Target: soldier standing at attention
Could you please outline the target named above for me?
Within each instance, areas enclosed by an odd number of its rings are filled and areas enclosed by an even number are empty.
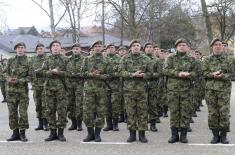
[[[169,56],[166,61],[164,71],[165,75],[168,77],[167,88],[167,98],[170,111],[170,124],[172,137],[167,141],[170,143],[174,143],[179,141],[179,139],[181,143],[188,143],[187,136],[187,130],[189,126],[191,115],[191,104],[191,99],[189,96],[191,95],[192,81],[196,74],[195,71],[195,67],[196,67],[194,63],[195,61],[193,57],[188,56],[187,51],[188,51],[188,47],[187,43],[185,39],[178,39],[175,44],[176,50],[177,50],[176,54]],[[178,132],[181,131],[180,139]]]
[[[231,59],[223,54],[223,50],[222,43],[219,39],[213,39],[210,45],[213,53],[210,57],[205,58],[203,66],[203,73],[205,77],[206,81],[206,92],[205,97],[208,108],[209,115],[208,116],[208,121],[209,127],[212,131],[213,137],[211,141],[212,145],[220,142],[224,144],[228,144],[229,142],[227,138],[227,133],[230,127],[229,115],[230,107],[230,94],[232,85],[231,80],[233,73],[233,67]]]
[[[154,54],[153,44],[149,42],[144,45],[144,51],[147,57],[149,57],[151,66],[152,77],[151,78],[148,82],[148,94],[147,100],[148,108],[148,112],[150,123],[150,129],[152,132],[156,132],[158,131],[156,127],[156,121],[160,119],[159,118],[158,112],[160,108],[159,102],[157,101],[158,89],[158,81],[160,76],[159,67],[159,61],[158,59]]]
[[[67,119],[66,115],[67,109],[67,99],[65,79],[66,73],[66,65],[64,56],[61,55],[61,44],[60,42],[55,40],[50,43],[50,50],[52,54],[49,56],[47,58],[43,64],[42,68],[38,70],[38,74],[42,74],[46,79],[45,83],[44,84],[45,88],[45,92],[46,106],[48,122],[49,122],[50,133],[49,137],[44,140],[46,141],[52,141],[58,139],[61,141],[66,141],[66,138],[64,136],[64,128],[66,127]],[[58,136],[57,133],[57,128],[58,130]]]
[[[39,123],[37,128],[34,129],[37,130],[43,130],[43,128],[46,132],[48,129],[48,125],[46,115],[45,99],[44,86],[45,78],[41,77],[37,77],[35,73],[35,70],[40,69],[46,58],[45,49],[44,45],[42,44],[38,44],[36,47],[35,52],[36,50],[37,55],[32,57],[30,60],[30,70],[31,80],[33,91],[33,96],[36,107],[37,116]]]
[[[84,122],[87,128],[88,133],[87,137],[82,141],[87,142],[93,141],[97,142],[101,142],[100,132],[103,127],[105,122],[105,118],[107,102],[107,86],[105,82],[107,75],[107,64],[105,59],[102,54],[103,46],[101,41],[98,41],[92,44],[93,53],[84,60],[82,67],[82,72],[84,79],[85,77],[84,92],[83,113]]]
[[[73,51],[72,57],[69,58],[66,68],[67,72],[67,77],[68,97],[68,117],[71,119],[72,123],[71,128],[70,126],[69,130],[76,130],[81,131],[82,129],[82,119],[83,121],[82,114],[82,106],[83,94],[84,80],[81,75],[81,67],[84,60],[84,56],[82,56],[80,44],[77,43],[72,46],[72,53]]]
[[[111,93],[109,96],[110,98],[107,103],[107,112],[106,117],[107,127],[102,130],[106,131],[112,130],[115,131],[119,131],[118,125],[118,121],[120,113],[120,106],[121,108],[120,101],[121,101],[120,94],[120,82],[119,73],[120,57],[116,54],[116,50],[114,44],[108,44],[106,48],[107,55],[106,59],[107,63],[107,73],[109,77],[106,81],[107,81],[107,85],[109,86],[110,92]]]
[[[27,109],[28,109],[29,102],[28,89],[28,85],[30,73],[30,65],[27,56],[25,55],[26,47],[25,43],[21,42],[22,43],[19,43],[14,46],[14,50],[15,50],[17,55],[16,56],[9,59],[5,70],[5,73],[7,81],[7,96],[9,115],[9,125],[11,130],[13,130],[13,135],[6,141],[11,141],[20,140],[24,142],[28,141],[25,134],[25,130],[29,128],[28,117]]]
[[[148,140],[146,139],[145,132],[148,128],[147,124],[148,118],[147,119],[148,114],[147,97],[147,79],[149,71],[148,70],[148,64],[150,60],[145,54],[142,54],[141,50],[141,46],[139,40],[133,40],[130,44],[131,53],[127,56],[122,58],[121,63],[121,76],[125,79],[124,84],[124,91],[126,107],[127,115],[128,119],[127,122],[127,126],[130,133],[130,135],[128,139],[127,138],[127,142],[132,142],[136,141],[136,132],[138,129],[139,133],[139,140],[143,143],[147,143]]]

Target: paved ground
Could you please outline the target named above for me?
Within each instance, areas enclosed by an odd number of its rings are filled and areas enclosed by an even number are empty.
[[[125,143],[128,136],[128,132],[124,123],[120,124],[120,132],[101,132],[103,143],[82,143],[82,139],[87,135],[85,129],[81,132],[75,131],[68,131],[66,128],[65,135],[68,142],[61,142],[57,141],[47,143],[43,140],[48,136],[49,132],[41,131],[33,131],[37,124],[34,102],[32,99],[32,92],[30,92],[30,99],[29,114],[30,128],[27,132],[27,137],[29,138],[29,142],[25,143],[19,142],[7,142],[4,140],[11,135],[8,124],[8,112],[6,104],[0,104],[0,155],[8,154],[6,155],[17,154],[29,155],[36,154],[51,154],[49,155],[58,154],[70,154],[72,155],[77,154],[116,155],[126,154],[131,155],[144,155],[152,154],[156,155],[158,154],[165,155],[163,154],[185,155],[221,155],[221,154],[230,155],[234,154],[235,150],[235,122],[234,118],[235,108],[235,83],[233,83],[233,88],[231,100],[231,132],[229,133],[230,145],[210,145],[209,142],[212,135],[208,128],[207,117],[207,106],[202,107],[202,112],[198,113],[199,117],[194,118],[195,122],[192,126],[193,132],[188,134],[189,144],[168,144],[167,141],[170,136],[169,123],[169,118],[161,118],[162,123],[158,124],[159,131],[157,133],[147,132],[148,144],[143,144],[139,142],[131,144]],[[71,125],[69,121],[68,126]]]

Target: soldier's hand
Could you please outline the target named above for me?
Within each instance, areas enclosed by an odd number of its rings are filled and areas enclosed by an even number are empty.
[[[9,78],[8,81],[9,83],[14,85],[15,84],[17,83],[17,79],[15,78]]]
[[[221,71],[215,71],[217,72],[213,72],[210,74],[214,77],[215,77],[220,74],[221,74]]]
[[[224,74],[223,73],[213,76],[218,79],[225,77],[224,76]]]

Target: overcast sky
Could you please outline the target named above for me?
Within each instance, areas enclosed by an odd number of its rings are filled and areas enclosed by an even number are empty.
[[[8,28],[13,29],[19,27],[32,26],[36,26],[36,28],[40,30],[44,29],[45,30],[49,30],[50,26],[50,21],[48,17],[45,12],[44,12],[34,3],[30,0],[0,0],[0,1],[4,3],[5,6],[1,7],[0,12],[1,19],[2,23],[6,23],[6,25],[1,23],[0,28],[3,30]],[[81,21],[81,26],[90,25],[96,24],[93,21],[95,17],[94,15],[93,17],[85,18]],[[62,27],[64,23],[61,23],[60,26]]]

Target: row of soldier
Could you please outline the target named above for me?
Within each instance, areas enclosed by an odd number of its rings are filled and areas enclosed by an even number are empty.
[[[91,141],[100,142],[101,140],[100,133],[105,124],[105,117],[107,126],[102,130],[107,131],[111,130],[118,131],[118,123],[127,120],[127,127],[130,133],[127,142],[131,142],[136,141],[136,133],[138,130],[139,136],[139,140],[144,143],[148,141],[145,135],[145,131],[148,130],[148,120],[150,123],[150,131],[157,132],[156,123],[160,121],[159,117],[162,113],[166,118],[169,105],[170,117],[171,136],[168,142],[173,143],[178,142],[187,143],[187,133],[190,129],[190,121],[192,121],[192,116],[196,116],[196,110],[200,110],[200,106],[203,98],[205,97],[209,112],[208,123],[213,135],[212,143],[228,143],[227,136],[229,129],[229,102],[231,91],[231,77],[233,73],[234,60],[223,53],[224,49],[222,43],[219,39],[214,39],[211,44],[212,55],[204,58],[202,63],[200,51],[189,54],[190,48],[186,40],[180,39],[175,42],[176,53],[170,53],[151,43],[145,43],[142,53],[140,41],[134,40],[130,43],[129,50],[124,47],[120,47],[117,52],[114,45],[109,43],[104,50],[101,40],[96,42],[91,46],[90,56],[86,56],[87,53],[82,52],[79,44],[75,44],[71,47],[73,56],[67,57],[61,54],[61,43],[58,41],[52,41],[49,47],[52,54],[46,56],[44,52],[45,48],[43,44],[38,44],[35,50],[38,55],[28,58],[25,54],[26,46],[23,42],[15,45],[16,56],[9,59],[3,70],[2,75],[6,80],[7,99],[9,112],[9,125],[14,134],[7,141],[12,141],[16,140],[27,141],[25,130],[29,128],[27,110],[29,102],[28,89],[28,83],[31,81],[39,126],[35,130],[50,130],[50,135],[44,141],[51,141],[55,140],[66,141],[64,134],[64,129],[67,123],[67,117],[73,122],[69,130],[82,130],[82,122],[84,122],[87,128],[87,137],[82,141],[87,142]]]

